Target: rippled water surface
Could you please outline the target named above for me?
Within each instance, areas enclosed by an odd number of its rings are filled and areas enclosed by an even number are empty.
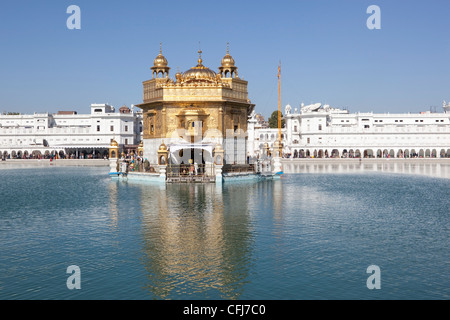
[[[382,172],[286,174],[280,181],[225,184],[221,187],[211,184],[158,185],[113,181],[108,177],[106,168],[49,167],[0,170],[0,299],[450,299],[450,223],[450,180],[420,175],[402,175]],[[366,287],[367,269],[372,264],[381,268],[381,290],[370,290]],[[81,268],[81,290],[68,290],[66,268],[75,264]]]

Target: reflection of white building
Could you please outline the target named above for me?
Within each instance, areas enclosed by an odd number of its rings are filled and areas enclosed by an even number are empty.
[[[444,113],[433,113],[429,112],[400,114],[349,113],[347,110],[333,108],[327,105],[315,104],[306,106],[302,104],[301,109],[292,111],[291,106],[287,105],[285,109],[285,126],[282,130],[283,151],[285,156],[297,158],[306,157],[392,157],[450,157],[450,104],[444,103]],[[249,150],[253,150],[254,155],[261,154],[265,143],[271,148],[278,137],[278,129],[255,128],[256,119],[249,119]]]
[[[105,104],[91,104],[91,114],[78,114],[74,111],[61,111],[55,114],[43,113],[37,113],[30,115],[13,114],[7,115],[0,115],[0,153],[4,158],[47,156],[53,155],[79,157],[102,157],[107,155],[112,139],[116,140],[121,147],[138,144],[141,139],[142,125],[142,113],[135,111],[133,107],[130,109],[125,106],[121,107],[117,113],[112,106]]]

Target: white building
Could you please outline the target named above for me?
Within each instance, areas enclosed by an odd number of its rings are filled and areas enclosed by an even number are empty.
[[[141,141],[142,129],[142,112],[134,110],[134,106],[130,109],[125,106],[121,107],[118,113],[113,107],[107,104],[92,104],[90,114],[78,114],[74,111],[61,111],[55,114],[43,113],[36,113],[29,115],[14,114],[6,115],[0,115],[0,155],[5,158],[15,158],[48,157],[52,156],[76,158],[101,158],[107,156],[109,147],[112,139],[116,140],[122,149],[134,147]]]
[[[352,113],[346,110],[332,108],[328,105],[314,104],[306,106],[302,104],[300,110],[295,109],[293,113],[290,105],[286,105],[284,118],[286,124],[282,131],[282,139],[284,156],[296,158],[313,157],[317,158],[330,157],[396,157],[450,157],[450,103],[443,103],[444,113],[423,112],[419,113],[398,114]],[[266,142],[271,149],[274,141],[278,138],[278,129],[271,129],[257,128],[255,118],[250,118],[249,123],[249,142],[248,149],[254,156],[261,155]]]

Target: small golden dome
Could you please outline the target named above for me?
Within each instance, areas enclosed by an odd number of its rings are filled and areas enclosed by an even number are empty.
[[[111,141],[111,146],[117,147],[118,145],[117,141],[114,139]]]
[[[224,67],[233,67],[235,66],[235,62],[233,58],[229,53],[229,45],[227,42],[227,52],[226,54],[221,61],[221,66]]]
[[[163,56],[161,52],[160,53],[155,59],[154,62],[154,66],[157,67],[167,67],[168,63],[167,59]]]
[[[154,67],[158,67],[163,68],[168,66],[168,62],[166,58],[162,55],[162,43],[160,43],[160,51],[158,55],[154,60]]]
[[[166,151],[167,149],[167,147],[164,143],[163,141],[162,143],[159,147],[159,150],[162,151]]]
[[[224,57],[221,62],[221,66],[224,67],[230,67],[235,66],[235,62],[232,56],[227,53]]]
[[[142,148],[143,146],[143,140],[141,140],[139,144],[139,147]]]
[[[229,53],[229,43],[227,43],[227,52],[225,56],[223,58],[221,62],[221,66],[219,68],[220,77],[225,78],[231,77],[232,78],[239,78],[238,75],[238,71],[237,73],[238,68],[235,65],[235,61],[231,55]]]

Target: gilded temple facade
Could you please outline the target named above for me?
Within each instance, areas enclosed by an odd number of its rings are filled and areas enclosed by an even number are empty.
[[[254,110],[254,106],[248,98],[247,81],[239,78],[238,69],[227,47],[227,54],[223,57],[217,73],[203,65],[202,54],[200,49],[197,65],[182,73],[177,71],[174,79],[169,77],[170,68],[167,60],[160,51],[151,68],[153,78],[143,82],[143,103],[137,106],[143,110],[143,134],[144,156],[152,163],[160,164],[161,160],[158,154],[158,150],[167,150],[168,159],[161,159],[169,164],[185,164],[194,162],[212,167],[215,161],[215,150],[221,150],[223,158],[218,159],[225,164],[245,164],[247,157],[247,126],[248,118]]]

